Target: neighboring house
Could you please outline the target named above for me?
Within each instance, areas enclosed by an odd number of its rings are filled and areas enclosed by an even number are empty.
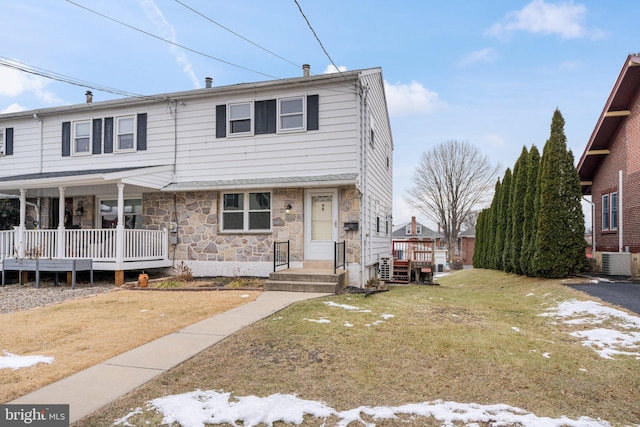
[[[440,248],[442,236],[442,234],[434,231],[422,224],[416,221],[415,215],[410,222],[402,224],[396,227],[392,234],[393,240],[407,240],[414,239],[431,242],[434,242],[436,248]]]
[[[605,262],[619,258],[630,264],[631,273],[639,274],[640,260],[640,61],[639,55],[629,55],[625,61],[618,77],[577,166],[581,182],[582,194],[591,196],[593,211],[592,238],[595,243],[595,257],[601,264],[603,260],[603,253],[620,253],[628,252],[632,255],[611,256],[607,254]]]
[[[458,235],[458,248],[457,254],[460,258],[463,265],[472,265],[475,246],[475,226],[472,228],[470,228],[463,231]]]
[[[116,284],[124,280],[124,271],[168,267],[184,261],[196,276],[267,276],[274,268],[274,242],[289,242],[291,266],[302,267],[305,261],[334,260],[334,242],[344,242],[350,284],[357,286],[376,274],[380,255],[389,254],[391,231],[393,143],[380,67],[311,77],[306,66],[302,77],[218,87],[212,87],[208,78],[206,88],[144,97],[94,102],[89,91],[86,103],[0,115],[0,192],[21,198],[21,220],[15,231],[0,232],[0,257],[29,256],[30,251],[47,258],[92,258],[96,270],[116,271]]]

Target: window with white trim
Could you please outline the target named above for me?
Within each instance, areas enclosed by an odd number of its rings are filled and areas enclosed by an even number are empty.
[[[246,103],[230,104],[229,107],[229,135],[244,135],[252,133],[252,112],[253,110],[251,101]]]
[[[271,192],[239,192],[237,193],[223,193],[222,198],[222,231],[271,231]]]
[[[602,197],[602,231],[613,231],[618,229],[618,192],[611,192],[613,193],[603,194]]]
[[[304,104],[305,106],[304,97],[300,96],[299,97],[285,98],[279,99],[279,130],[283,131],[300,130],[304,130],[305,128],[304,113],[305,115]]]
[[[85,121],[79,121],[73,123],[73,154],[90,154],[91,142],[91,123],[90,119]]]
[[[116,151],[131,151],[135,149],[134,141],[135,141],[135,116],[126,116],[124,117],[118,117],[116,121]]]
[[[140,228],[142,224],[142,199],[125,199],[123,208],[124,212],[124,224],[126,229],[131,229]],[[100,208],[98,213],[99,217],[99,221],[98,222],[102,228],[115,228],[117,225],[118,216],[117,205],[117,199],[102,199],[99,204]]]
[[[5,153],[5,138],[4,134],[5,134],[4,128],[0,128],[0,155],[4,155]]]

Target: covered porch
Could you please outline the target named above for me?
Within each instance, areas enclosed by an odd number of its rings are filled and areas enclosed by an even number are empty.
[[[124,284],[124,271],[168,267],[172,264],[169,254],[169,225],[148,230],[142,221],[130,221],[135,216],[141,217],[143,212],[132,212],[131,207],[125,203],[126,197],[144,192],[156,191],[167,183],[170,178],[169,167],[150,167],[78,172],[64,172],[52,174],[34,174],[4,179],[0,185],[0,192],[4,198],[18,198],[20,207],[19,224],[12,230],[0,231],[0,260],[7,258],[26,259],[91,259],[94,271],[115,271],[115,285]],[[49,222],[47,228],[43,228],[40,201],[45,198],[58,201],[55,212],[49,212],[47,218],[57,218],[57,224]],[[113,203],[107,206],[98,198],[100,194],[112,197]],[[73,222],[69,222],[69,199],[74,214],[81,218]],[[82,200],[93,200],[85,213]],[[106,216],[101,213],[108,209],[109,221],[105,221]]]

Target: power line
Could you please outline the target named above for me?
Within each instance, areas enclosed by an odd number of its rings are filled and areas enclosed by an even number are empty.
[[[191,7],[179,0],[175,0],[176,2],[195,13],[214,24],[227,31],[251,44],[268,53],[298,68],[301,66],[285,58],[258,44],[236,32],[226,27],[200,12]]]
[[[21,62],[0,56],[0,65],[9,68],[45,78],[77,86],[114,94],[122,96],[129,97],[167,101],[169,99],[160,97],[143,95],[114,88],[97,84],[43,69],[38,68]]]
[[[341,71],[335,63],[331,57],[316,33],[314,29],[306,16],[297,0],[294,0],[294,1],[298,8],[301,14],[305,20],[309,28],[318,42],[320,46],[331,63],[341,75],[341,76],[345,77],[344,76]]]
[[[115,19],[70,0],[65,0],[68,2],[87,11],[95,14],[101,17],[124,26],[128,28],[139,32],[154,38],[191,52],[228,65],[264,76],[278,80],[280,78],[245,67],[227,61],[207,54],[202,52],[174,42],[138,28]]]

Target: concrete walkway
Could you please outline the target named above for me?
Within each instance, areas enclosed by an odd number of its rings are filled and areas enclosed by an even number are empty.
[[[263,292],[256,300],[204,320],[98,364],[8,403],[13,404],[70,404],[70,422],[72,423],[93,412],[220,341],[229,335],[296,302],[329,295],[324,293],[286,292]]]

